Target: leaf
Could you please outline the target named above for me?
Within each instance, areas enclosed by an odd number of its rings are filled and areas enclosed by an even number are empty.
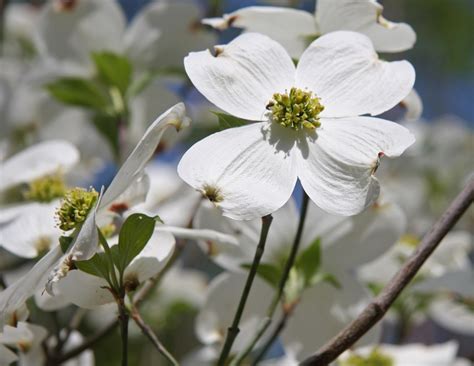
[[[59,239],[59,243],[61,247],[62,252],[65,253],[66,253],[68,249],[74,238],[71,236],[60,236]]]
[[[98,110],[104,109],[108,103],[107,97],[102,92],[98,86],[93,82],[86,79],[75,77],[64,77],[46,85],[46,88],[53,97],[59,101],[65,104],[87,108]]]
[[[156,221],[155,219],[143,214],[131,214],[126,220],[123,225],[119,234],[119,244],[118,242],[120,261],[118,264],[118,270],[122,273],[128,265],[143,249],[151,237],[153,233]]]
[[[260,263],[257,269],[257,275],[272,286],[276,288],[278,287],[281,275],[281,269],[277,266],[267,263]],[[251,269],[251,264],[244,264],[240,267],[247,269]]]
[[[302,275],[304,280],[305,286],[311,286],[315,276],[317,276],[320,268],[321,260],[321,253],[320,238],[317,238],[313,243],[300,253],[298,257],[295,262],[295,267],[298,272]]]
[[[296,267],[292,267],[289,274],[284,290],[284,303],[287,305],[293,304],[299,300],[303,292],[303,290],[307,287],[305,283],[305,279],[301,272],[296,269]]]
[[[97,130],[106,140],[110,145],[116,157],[118,157],[119,153],[119,138],[118,117],[113,116],[106,114],[100,113],[96,113],[92,118],[92,122]]]
[[[110,268],[108,260],[105,253],[96,253],[93,257],[88,260],[82,261],[76,261],[75,264],[78,269],[84,272],[98,277],[103,278],[110,282],[109,278],[110,274]]]
[[[219,112],[211,112],[214,114],[218,117],[220,130],[224,130],[230,128],[243,126],[247,124],[246,120],[223,113]]]
[[[126,57],[110,52],[96,52],[91,55],[96,67],[99,79],[109,86],[116,86],[123,95],[125,94],[131,82],[132,76],[132,65]]]
[[[320,272],[311,278],[311,282],[308,285],[308,287],[313,286],[319,283],[324,282],[328,283],[334,287],[338,289],[342,289],[342,286],[338,280],[337,277],[332,274],[325,272]]]

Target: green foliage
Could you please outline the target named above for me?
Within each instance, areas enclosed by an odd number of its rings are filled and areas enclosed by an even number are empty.
[[[158,218],[150,217],[143,214],[132,214],[127,218],[122,227],[119,234],[118,253],[118,262],[116,263],[118,270],[122,273],[128,265],[143,249],[153,234],[155,224]]]
[[[214,114],[218,117],[219,125],[220,130],[224,130],[230,128],[238,127],[243,126],[247,124],[246,120],[223,113],[219,112],[211,112]]]
[[[64,77],[46,85],[46,88],[53,97],[59,101],[65,104],[97,110],[103,109],[107,106],[108,102],[107,98],[98,85],[93,81],[76,77]]]
[[[354,354],[350,355],[347,359],[341,362],[341,366],[393,366],[394,362],[393,358],[380,352],[377,348],[374,348],[369,355],[365,356]]]
[[[102,253],[96,253],[91,259],[83,261],[76,261],[75,264],[78,269],[91,275],[106,279],[109,282],[110,274],[111,270],[110,263],[105,253],[101,252]]]
[[[98,78],[106,85],[117,87],[123,96],[126,92],[131,82],[133,69],[129,61],[126,57],[110,52],[98,52],[91,55],[96,68]]]
[[[275,265],[268,263],[260,263],[257,269],[257,275],[273,287],[277,288],[279,283],[280,278],[282,274],[281,268]],[[251,264],[243,264],[241,268],[250,269]]]
[[[306,287],[311,286],[318,275],[321,263],[321,253],[320,238],[317,238],[313,243],[300,253],[295,262],[295,266],[296,270],[300,273],[303,278],[305,288]]]
[[[73,240],[73,237],[71,236],[60,236],[59,239],[59,243],[61,247],[62,252],[65,253],[66,253]]]

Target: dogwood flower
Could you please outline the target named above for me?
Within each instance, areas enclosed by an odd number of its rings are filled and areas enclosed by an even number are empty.
[[[33,258],[48,251],[52,245],[56,243],[61,233],[55,224],[54,215],[60,199],[66,191],[66,185],[64,176],[79,160],[79,152],[75,146],[66,141],[60,140],[50,140],[39,143],[20,152],[0,164],[0,174],[2,178],[0,184],[0,192],[20,186],[22,201],[16,204],[3,206],[0,218],[0,245],[4,248],[18,256],[28,258]]]
[[[89,212],[81,213],[81,229],[70,246],[67,252],[63,253],[59,245],[51,250],[23,277],[0,293],[0,319],[5,319],[39,289],[44,289],[45,283],[50,291],[54,283],[66,275],[73,260],[86,260],[92,257],[98,250],[98,237],[96,219],[97,214],[107,210],[129,189],[134,189],[133,184],[142,180],[145,165],[153,154],[165,129],[172,126],[179,130],[190,122],[185,115],[185,106],[181,103],[172,107],[156,119],[154,123],[150,126],[134,150],[123,165],[105,192],[100,198],[92,201],[88,208]],[[94,193],[83,189],[82,193],[78,191],[79,198],[86,198]]]
[[[267,6],[257,6],[245,7],[229,14],[224,14],[223,18],[213,18],[203,19],[203,23],[222,30],[231,27],[243,28],[246,32],[258,32],[269,36],[284,46],[292,57],[298,59],[311,40],[322,35],[339,30],[345,30],[359,32],[369,37],[374,44],[375,49],[380,52],[399,52],[412,48],[416,38],[416,34],[408,24],[391,22],[382,17],[383,7],[375,0],[318,0],[315,14],[296,9]]]
[[[184,59],[186,72],[197,89],[213,103],[234,116],[256,122],[216,133],[196,143],[183,156],[178,166],[178,173],[181,178],[221,208],[226,216],[237,219],[250,219],[266,215],[277,210],[289,199],[298,178],[312,201],[328,212],[344,215],[357,214],[374,202],[379,192],[379,184],[374,175],[382,156],[396,157],[414,142],[414,138],[405,127],[382,119],[360,116],[364,114],[377,115],[391,108],[411,91],[415,75],[412,67],[407,61],[387,62],[379,60],[368,37],[352,32],[333,32],[314,41],[302,56],[296,68],[283,47],[264,35],[249,33],[240,36],[227,45],[215,47],[215,55],[208,51],[192,53]]]

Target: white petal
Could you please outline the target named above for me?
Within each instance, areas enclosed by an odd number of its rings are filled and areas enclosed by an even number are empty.
[[[379,257],[395,244],[400,237],[405,232],[406,226],[406,218],[403,212],[396,204],[390,203],[376,203],[359,215],[345,219],[351,221],[351,230],[339,234],[343,234],[332,242],[327,242],[323,236],[322,242],[324,246],[323,259],[323,266],[330,272],[337,269],[352,269],[364,264],[372,261]],[[347,255],[348,249],[352,255]]]
[[[42,10],[35,35],[35,44],[41,57],[54,59],[58,61],[67,61],[85,65],[89,64],[90,53],[94,51],[109,51],[120,52],[122,47],[122,38],[126,23],[124,15],[120,8],[119,4],[114,1],[92,0],[73,1],[73,7],[69,9],[59,9],[61,1],[49,1]]]
[[[178,166],[178,173],[183,180],[196,189],[204,193],[211,188],[218,191],[219,198],[217,204],[223,211],[225,216],[232,218],[245,220],[262,217],[277,210],[289,199],[296,182],[296,167],[293,161],[292,149],[294,144],[294,137],[275,124],[256,123],[236,128],[232,128],[213,134],[195,144],[185,153]]]
[[[444,300],[438,300],[433,302],[429,309],[429,314],[432,320],[443,328],[461,336],[463,335],[474,336],[474,315],[465,305],[454,302],[451,300],[448,299]]]
[[[301,155],[297,158],[298,166],[298,175],[305,190],[313,202],[327,212],[347,216],[357,214],[374,202],[379,193],[379,184],[373,175],[379,163],[379,153],[389,157],[394,157],[399,155],[414,142],[414,138],[407,129],[395,123],[371,117],[357,117],[348,119],[321,119],[322,125],[314,136],[306,140],[307,144],[300,142]]]
[[[184,60],[186,72],[194,85],[206,98],[218,107],[235,116],[245,119],[257,121],[262,121],[266,112],[266,106],[271,99],[274,93],[283,92],[294,85],[295,70],[292,60],[283,47],[266,36],[255,33],[247,33],[236,38],[227,45],[215,47],[215,56],[209,50],[190,53]]]
[[[230,26],[234,27],[241,28],[248,32],[254,32],[266,35],[278,42],[287,50],[290,56],[297,59],[307,47],[309,37],[315,36],[318,32],[315,19],[311,13],[298,9],[263,6],[252,6],[239,9],[236,11],[228,14],[224,14],[223,18],[203,19],[202,23],[210,25],[218,29],[225,29]]]
[[[174,1],[156,1],[144,8],[133,20],[127,30],[125,38],[126,52],[131,57],[135,64],[148,70],[157,68],[181,65],[183,57],[190,51],[195,51],[203,49],[215,44],[216,36],[202,27],[196,25],[201,16],[198,6],[192,2],[181,3]]]
[[[334,0],[318,0],[317,5],[316,16],[321,29],[322,33],[327,33],[339,30],[346,30],[355,31],[367,35],[374,44],[375,49],[380,52],[399,52],[412,48],[416,40],[416,35],[412,28],[407,24],[389,22],[381,16],[383,7],[374,0],[364,0],[360,1],[346,0],[332,1]]]
[[[101,207],[107,207],[135,181],[143,174],[143,170],[147,162],[151,158],[157,147],[164,131],[168,127],[173,126],[178,130],[183,127],[189,122],[185,114],[185,108],[183,103],[178,103],[159,116],[147,130],[144,135],[118,172],[102,198]]]
[[[8,365],[18,360],[18,356],[12,351],[4,345],[0,344],[0,365]]]
[[[44,141],[24,150],[5,161],[0,163],[0,191],[21,183],[26,183],[33,180],[58,171],[59,170],[66,172],[79,161],[79,153],[76,147],[67,141],[59,140]]]
[[[141,283],[150,278],[158,274],[164,267],[170,258],[174,251],[175,245],[175,239],[173,235],[167,232],[159,230],[160,226],[158,225],[146,246],[134,260],[130,264],[126,269],[124,275],[125,279],[130,276],[134,277]]]
[[[107,303],[114,302],[114,299],[111,293],[103,287],[107,286],[107,282],[103,279],[86,273],[79,270],[73,270],[68,272],[67,276],[61,279],[57,284],[55,288],[59,295],[68,301],[80,307],[88,309],[92,309]]]
[[[55,213],[59,204],[58,200],[48,204],[43,204],[37,203],[22,205],[22,213],[12,220],[4,223],[0,223],[0,246],[20,257],[29,258],[35,258],[42,250],[49,250],[49,247],[56,246],[59,242],[58,240],[61,232],[57,227],[55,220]]]
[[[347,325],[356,314],[350,314],[351,308],[355,307],[363,301],[367,299],[365,289],[349,275],[338,276],[338,278],[343,288],[337,289],[331,285],[326,283],[318,284],[305,292],[300,302],[295,309],[291,319],[288,323],[286,328],[281,335],[284,344],[297,344],[301,346],[301,350],[298,354],[298,359],[302,360],[317,349],[321,347]]]
[[[365,114],[377,115],[390,109],[399,103],[412,90],[415,78],[415,73],[411,64],[406,61],[400,61],[388,62],[380,60],[374,50],[371,41],[365,36],[354,32],[340,31],[325,35],[313,42],[303,54],[297,68],[297,86],[311,90],[317,94],[325,108],[321,115],[327,117],[340,117],[355,116]]]
[[[61,247],[57,246],[49,252],[43,257],[35,265],[27,274],[4,290],[0,294],[0,324],[7,318],[9,313],[16,310],[18,308],[31,296],[38,290],[43,287],[47,280],[49,272],[52,270],[56,263],[61,258],[62,254]]]

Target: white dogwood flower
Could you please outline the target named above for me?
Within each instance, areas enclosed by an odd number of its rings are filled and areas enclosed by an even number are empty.
[[[224,14],[223,18],[212,18],[204,19],[203,23],[218,29],[225,29],[231,26],[243,29],[248,32],[258,32],[269,36],[283,45],[293,58],[299,58],[311,40],[324,34],[340,30],[347,30],[362,33],[369,37],[374,44],[376,50],[380,52],[400,52],[411,48],[416,40],[416,34],[408,24],[391,22],[382,17],[383,6],[374,0],[318,0],[315,14],[296,9],[267,6],[257,6],[245,7],[229,14]]]
[[[215,54],[205,51],[190,54],[185,60],[186,71],[196,88],[214,104],[234,116],[256,122],[216,133],[196,143],[185,153],[178,166],[178,172],[182,179],[201,192],[222,209],[226,216],[237,219],[250,219],[267,215],[281,207],[289,199],[298,178],[312,201],[328,212],[344,215],[355,215],[373,203],[379,192],[379,184],[374,175],[382,156],[396,157],[414,142],[414,138],[406,128],[385,120],[360,115],[377,115],[393,107],[411,91],[415,76],[413,68],[407,61],[386,62],[379,59],[369,39],[361,34],[341,31],[322,36],[311,44],[302,56],[296,68],[288,54],[281,45],[264,35],[249,33],[240,36],[227,45],[215,47]]]

